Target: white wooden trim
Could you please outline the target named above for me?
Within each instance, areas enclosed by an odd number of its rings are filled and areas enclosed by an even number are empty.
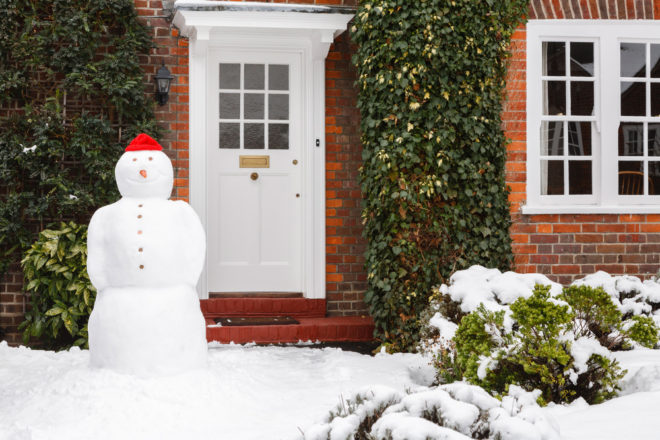
[[[301,161],[305,164],[302,188],[304,201],[303,214],[303,281],[303,295],[308,298],[325,298],[325,73],[325,59],[334,38],[345,30],[353,14],[345,14],[265,11],[205,11],[177,10],[173,22],[190,41],[189,57],[190,97],[190,149],[189,153],[190,183],[190,202],[207,228],[206,167],[206,149],[208,134],[206,119],[207,103],[206,92],[209,51],[216,48],[229,48],[233,50],[256,51],[270,50],[299,51],[302,57],[303,98],[303,140]],[[200,298],[208,298],[206,268],[198,286]]]
[[[620,100],[617,94],[619,87],[619,58],[618,43],[622,41],[648,41],[660,39],[660,28],[655,20],[530,20],[527,25],[527,99],[526,103],[527,121],[527,157],[526,170],[527,204],[522,209],[523,214],[548,213],[653,213],[660,212],[660,196],[618,196],[618,190],[618,175],[616,146],[620,109]],[[594,116],[578,118],[595,121],[596,128],[592,139],[593,181],[593,196],[576,195],[554,196],[541,196],[540,177],[540,134],[541,120],[556,119],[551,117],[541,117],[542,89],[542,55],[541,44],[542,40],[569,41],[594,41],[594,77],[595,81]],[[557,119],[566,120],[571,118],[563,117]],[[563,133],[566,139],[569,133]]]

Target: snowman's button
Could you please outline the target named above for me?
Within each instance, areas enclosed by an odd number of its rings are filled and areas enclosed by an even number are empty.
[[[143,207],[143,204],[139,204],[138,207],[141,208]]]
[[[142,234],[142,230],[138,230],[137,232],[139,236],[140,235]]]
[[[144,265],[140,265],[139,267],[140,269],[144,269]]]
[[[138,250],[139,252],[143,252],[143,248],[139,248]]]
[[[138,219],[141,219],[142,217],[141,213],[140,215],[137,216]]]

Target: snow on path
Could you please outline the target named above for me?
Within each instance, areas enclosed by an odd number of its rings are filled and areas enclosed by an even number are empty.
[[[88,369],[89,353],[75,349],[59,353],[10,347],[0,342],[0,439],[22,440],[57,439],[193,439],[204,438],[245,440],[254,439],[269,440],[300,438],[300,429],[319,421],[344,398],[366,385],[385,385],[402,390],[416,383],[427,384],[434,374],[425,359],[415,355],[380,355],[372,357],[330,348],[217,346],[209,351],[209,370],[193,372],[173,377],[141,379],[104,370]]]

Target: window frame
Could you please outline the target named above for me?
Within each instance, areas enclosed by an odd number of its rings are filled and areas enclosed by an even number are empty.
[[[660,195],[648,195],[632,196],[618,195],[618,178],[610,178],[618,175],[618,129],[621,118],[620,85],[620,63],[619,42],[639,42],[660,44],[660,27],[655,20],[530,20],[527,25],[526,78],[527,93],[526,98],[527,142],[526,180],[527,200],[522,209],[523,214],[562,213],[660,213]],[[592,138],[592,195],[542,195],[540,174],[541,168],[541,121],[556,120],[572,120],[593,121]],[[542,75],[542,46],[545,41],[594,42],[594,116],[543,116],[543,80],[549,78]],[[634,117],[635,121],[660,122],[660,117],[646,117]],[[646,82],[660,82],[660,78],[645,80]],[[567,76],[558,78],[567,79],[570,65],[566,65]],[[568,160],[568,151],[563,155],[562,160]],[[565,139],[570,134],[564,132]],[[641,160],[649,160],[646,155]]]

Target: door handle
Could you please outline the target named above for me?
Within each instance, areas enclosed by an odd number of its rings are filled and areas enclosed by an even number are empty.
[[[254,172],[252,174],[251,172],[250,178],[254,181],[256,181],[257,180],[259,176],[258,173]]]

